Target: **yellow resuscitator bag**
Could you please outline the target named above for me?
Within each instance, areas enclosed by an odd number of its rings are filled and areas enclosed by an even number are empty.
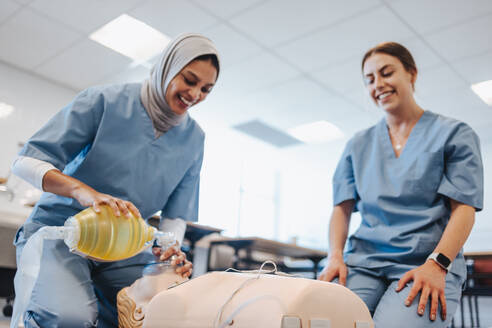
[[[141,217],[137,218],[133,216],[128,218],[124,216],[116,217],[109,206],[100,206],[101,211],[97,214],[92,207],[84,210],[66,220],[64,226],[46,226],[40,229],[28,239],[22,251],[18,265],[18,270],[14,280],[16,294],[11,324],[11,328],[17,328],[20,317],[25,311],[38,276],[44,240],[51,240],[62,239],[72,252],[96,261],[117,261],[129,258],[134,256],[151,246],[155,240],[159,246],[168,247],[175,243],[174,234],[159,231],[155,228],[148,225]]]

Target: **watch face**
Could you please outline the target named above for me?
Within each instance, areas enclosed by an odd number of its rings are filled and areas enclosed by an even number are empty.
[[[440,253],[437,256],[436,260],[440,263],[445,267],[448,267],[450,263],[450,260],[444,255]]]

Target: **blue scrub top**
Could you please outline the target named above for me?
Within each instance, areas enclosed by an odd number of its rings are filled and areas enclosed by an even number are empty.
[[[191,221],[197,221],[198,214],[199,175],[202,163],[204,144],[204,133],[197,123],[187,115],[185,120],[156,139],[151,120],[140,100],[140,83],[94,87],[82,92],[67,106],[58,113],[27,142],[19,155],[31,157],[51,163],[66,174],[83,182],[96,190],[134,203],[144,218],[148,218],[161,209],[163,217],[178,217]],[[16,244],[22,242],[43,225],[63,225],[65,220],[85,208],[75,200],[46,192],[45,191],[16,239]]]
[[[426,110],[412,130],[399,158],[395,157],[385,119],[374,126],[355,135],[348,143],[333,177],[333,188],[334,206],[346,200],[354,199],[356,203],[354,211],[360,211],[362,220],[359,228],[349,239],[348,248],[345,254],[345,261],[349,265],[378,270],[397,266],[401,270],[396,270],[394,278],[406,271],[423,264],[428,256],[436,247],[450,218],[449,198],[471,206],[480,211],[483,206],[483,169],[478,136],[469,126],[462,122],[433,113]],[[451,271],[465,278],[466,268],[461,251],[453,263]]]

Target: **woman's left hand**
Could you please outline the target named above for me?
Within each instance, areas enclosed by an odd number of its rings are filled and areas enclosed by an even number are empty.
[[[176,256],[171,260],[171,265],[175,266],[176,268],[175,272],[183,277],[190,277],[192,273],[192,263],[186,259],[186,255],[181,250],[177,244],[169,248],[165,250],[167,251],[162,252],[162,248],[158,247],[153,247],[152,251],[155,256],[158,256],[160,261],[165,261],[169,259],[174,255]]]
[[[417,312],[421,317],[425,312],[425,308],[430,296],[430,320],[435,321],[439,302],[441,303],[441,317],[443,321],[446,319],[446,310],[445,287],[446,281],[445,279],[447,271],[431,260],[427,260],[424,264],[405,273],[398,283],[396,291],[398,292],[402,290],[408,282],[413,281],[414,283],[405,302],[405,306],[410,306],[417,295],[421,292],[419,303],[417,308]]]

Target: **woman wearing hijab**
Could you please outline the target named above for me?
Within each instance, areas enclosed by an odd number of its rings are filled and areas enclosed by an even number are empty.
[[[199,175],[203,158],[204,134],[200,127],[186,112],[189,108],[204,100],[214,85],[219,73],[218,53],[213,43],[202,35],[188,34],[178,37],[169,44],[147,80],[140,84],[129,84],[93,87],[82,92],[68,105],[59,112],[27,142],[13,166],[13,172],[45,192],[24,225],[20,228],[15,239],[18,260],[27,239],[42,226],[63,225],[67,218],[90,206],[99,212],[101,204],[109,205],[117,216],[126,221],[130,212],[146,219],[158,211],[162,211],[161,229],[172,230],[178,235],[178,240],[182,240],[186,221],[196,221],[198,214]],[[122,288],[131,284],[141,276],[143,266],[155,258],[149,250],[125,261],[109,263],[96,262],[71,253],[62,241],[45,241],[40,272],[24,317],[25,327],[111,327],[117,325],[116,294]],[[161,255],[161,260],[177,254],[176,263],[185,263],[175,271],[185,276],[191,275],[191,265],[179,250],[172,250]]]

